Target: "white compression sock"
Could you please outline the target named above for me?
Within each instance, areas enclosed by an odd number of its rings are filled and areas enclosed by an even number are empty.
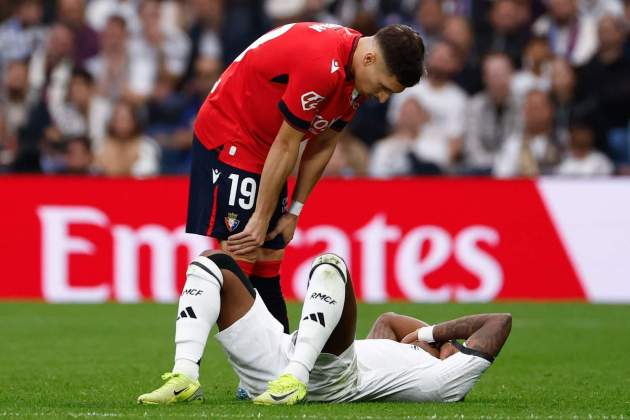
[[[176,342],[174,373],[182,373],[196,381],[199,376],[199,362],[202,358],[208,336],[212,327],[216,323],[220,309],[220,293],[223,281],[223,277],[220,269],[213,261],[206,257],[201,256],[194,259],[190,264],[187,271],[187,279],[179,300],[178,315],[176,323],[175,344]]]
[[[295,349],[288,366],[283,373],[290,373],[302,382],[308,384],[309,376],[317,358],[340,319],[344,306],[347,275],[345,263],[338,257],[332,254],[325,254],[316,258],[312,266],[315,270],[312,270],[302,311]]]

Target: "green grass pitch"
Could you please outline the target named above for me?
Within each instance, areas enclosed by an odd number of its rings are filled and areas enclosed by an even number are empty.
[[[525,303],[473,305],[454,304],[436,305],[407,304],[359,305],[358,336],[364,337],[373,321],[381,312],[392,311],[408,314],[432,322],[472,313],[510,311],[514,317],[512,334],[500,356],[463,403],[447,404],[376,403],[340,404],[310,404],[293,407],[261,407],[234,399],[237,380],[215,340],[210,339],[202,366],[201,379],[207,399],[202,405],[159,407],[136,406],[135,397],[160,385],[160,375],[171,368],[176,306],[152,304],[128,305],[51,305],[28,303],[0,303],[0,418],[133,418],[156,417],[189,418],[247,418],[270,417],[305,419],[404,418],[630,418],[630,306],[573,304],[529,304]],[[295,326],[299,315],[299,304],[290,304],[291,320]]]

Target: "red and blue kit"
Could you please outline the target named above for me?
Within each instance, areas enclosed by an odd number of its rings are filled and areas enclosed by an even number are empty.
[[[199,111],[195,124],[188,225],[187,231],[224,239],[244,228],[253,210],[260,177],[268,152],[283,122],[287,121],[292,127],[305,133],[304,140],[311,141],[327,129],[339,131],[351,120],[364,97],[356,91],[351,70],[353,54],[361,34],[343,26],[310,22],[284,25],[262,36],[241,53],[219,78]],[[270,222],[271,230],[286,208],[286,188]],[[263,246],[279,249],[285,245],[273,239]]]

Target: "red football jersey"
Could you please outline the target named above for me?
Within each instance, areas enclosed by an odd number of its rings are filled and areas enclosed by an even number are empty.
[[[241,53],[219,78],[199,111],[194,128],[196,136],[205,147],[213,149],[223,146],[219,159],[232,166],[255,173],[261,173],[269,150],[283,121],[305,133],[305,139],[313,138],[329,128],[340,131],[352,117],[363,99],[354,88],[354,81],[351,71],[352,57],[361,34],[351,29],[336,25],[308,22],[283,25],[262,36]]]

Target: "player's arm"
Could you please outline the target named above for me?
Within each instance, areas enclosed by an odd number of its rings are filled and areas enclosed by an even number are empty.
[[[330,160],[334,152],[338,140],[341,133],[332,129],[327,129],[326,131],[307,143],[302,155],[295,187],[292,197],[292,201],[304,203],[307,199],[315,185],[319,180],[326,166]]]
[[[468,348],[484,353],[493,357],[497,355],[507,339],[511,330],[512,318],[510,314],[483,314],[481,315],[472,315],[441,323],[431,327],[423,327],[403,339],[403,342],[411,342],[419,339],[426,342],[445,342],[454,339],[465,339]]]
[[[403,315],[397,314],[393,312],[388,312],[379,316],[372,326],[372,327],[366,339],[388,339],[400,342],[406,336],[422,327],[430,326],[425,322],[418,319]]]
[[[290,211],[281,217],[273,231],[268,234],[267,240],[271,240],[279,234],[282,234],[286,244],[292,240],[297,224],[299,214],[299,210],[307,199],[315,185],[319,180],[335,149],[340,133],[332,129],[328,129],[314,139],[308,141],[305,147],[301,157],[297,180],[292,197],[292,207]]]
[[[228,238],[227,249],[236,255],[246,255],[251,253],[264,242],[269,223],[274,210],[277,205],[279,195],[288,177],[295,165],[298,156],[300,143],[305,133],[292,127],[285,121],[281,126],[266,158],[261,177],[259,191],[256,201],[256,206],[255,210],[243,231]]]

